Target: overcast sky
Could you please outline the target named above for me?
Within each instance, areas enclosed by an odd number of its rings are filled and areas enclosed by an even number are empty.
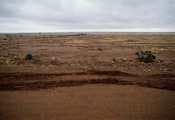
[[[101,32],[105,31],[107,32],[111,31],[116,32],[175,32],[175,0],[0,0],[0,33],[4,33],[37,32],[79,32],[96,31]]]

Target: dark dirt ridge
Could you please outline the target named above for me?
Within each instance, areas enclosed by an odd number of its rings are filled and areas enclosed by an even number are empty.
[[[161,74],[143,75],[139,75],[131,74],[119,71],[102,71],[90,70],[86,72],[66,73],[35,73],[17,72],[9,73],[7,72],[1,73],[0,78],[0,89],[1,91],[6,90],[32,90],[45,89],[58,87],[79,86],[87,84],[107,84],[128,85],[133,85],[162,89],[171,90],[175,91],[175,82],[174,77],[175,79],[175,74]],[[91,76],[98,75],[102,77],[100,78],[85,79],[81,78],[76,80],[74,79],[73,80],[59,79],[60,76],[64,77],[69,75],[71,78],[76,78],[77,75],[83,76],[86,75]],[[44,79],[47,78],[49,79]]]

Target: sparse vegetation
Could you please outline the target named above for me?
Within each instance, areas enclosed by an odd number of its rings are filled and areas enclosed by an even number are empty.
[[[28,53],[25,58],[27,60],[31,60],[33,57],[34,56],[30,53]]]
[[[169,64],[170,60],[165,59],[165,57],[161,57],[164,61],[157,59],[157,62],[153,62],[147,61],[147,54],[139,52],[140,56],[140,62],[133,60],[129,54],[131,54],[135,57],[132,53],[136,50],[141,51],[145,51],[145,50],[154,52],[158,56],[157,54],[161,54],[161,52],[171,54],[168,52],[174,52],[175,48],[173,39],[175,38],[175,35],[166,35],[164,32],[162,36],[158,34],[139,34],[133,35],[130,33],[124,34],[112,33],[87,33],[89,34],[81,33],[71,33],[67,34],[63,33],[54,34],[48,33],[44,33],[40,34],[14,34],[16,35],[8,34],[0,34],[0,51],[3,57],[5,52],[10,53],[10,51],[14,51],[16,50],[20,51],[24,49],[31,52],[37,53],[39,57],[34,59],[30,61],[24,61],[25,57],[18,55],[24,53],[12,54],[14,55],[9,54],[5,59],[13,59],[17,65],[30,65],[32,64],[36,66],[43,64],[47,69],[51,69],[54,67],[48,67],[49,65],[53,65],[56,67],[62,67],[68,69],[64,66],[72,66],[72,69],[76,67],[76,69],[83,70],[95,69],[106,70],[106,69],[110,70],[114,70],[133,71],[138,69],[144,71],[152,73],[154,68],[155,73],[162,70],[168,72],[172,72],[175,70],[174,65],[174,61],[172,65]],[[57,57],[62,55],[62,53],[67,53],[65,52],[69,51],[71,56],[66,61],[66,57]],[[65,64],[60,64],[60,59],[64,61]],[[155,61],[152,57],[150,61]],[[91,54],[96,54],[91,57],[90,58]],[[129,50],[126,54],[125,50]],[[6,61],[1,62],[6,64]],[[62,52],[56,52],[60,50]],[[47,59],[48,55],[50,59]],[[3,40],[5,38],[8,40]],[[78,52],[83,52],[83,54],[81,53]],[[144,63],[148,62],[148,64]]]
[[[143,62],[153,62],[154,59],[156,59],[156,55],[155,57],[151,52],[152,51],[145,51],[147,52],[139,51],[141,52],[137,51],[139,52],[134,53],[138,56],[137,59]]]
[[[116,57],[114,57],[110,60],[112,61],[116,61]]]

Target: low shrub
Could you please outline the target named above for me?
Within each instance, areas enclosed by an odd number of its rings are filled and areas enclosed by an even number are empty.
[[[116,57],[114,57],[110,60],[112,61],[116,61]]]
[[[153,62],[154,59],[156,59],[156,55],[155,57],[151,52],[152,51],[145,51],[147,52],[139,51],[141,52],[137,51],[139,52],[134,53],[138,56],[137,59],[143,62]]]
[[[30,53],[28,53],[25,58],[27,60],[29,60],[33,58],[33,55]]]

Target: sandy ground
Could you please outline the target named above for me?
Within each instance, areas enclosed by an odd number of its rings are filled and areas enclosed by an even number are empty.
[[[118,85],[107,85],[99,84],[97,85],[88,85],[72,87],[64,87],[53,89],[44,90],[28,91],[1,91],[0,94],[1,99],[0,100],[1,106],[0,111],[1,119],[28,119],[32,119],[36,120],[41,119],[82,119],[86,120],[97,119],[101,120],[112,119],[122,120],[126,119],[129,120],[133,119],[146,120],[154,119],[159,120],[165,120],[163,119],[171,120],[175,120],[175,91],[161,90],[157,89],[134,86],[126,85],[128,86]]]
[[[175,33],[88,33],[84,34],[72,33],[58,33],[52,34],[50,33],[46,34],[16,34],[0,35],[0,118],[5,120],[6,119],[122,119],[167,119],[174,120],[175,118],[175,64]],[[136,59],[137,57],[134,53],[142,50],[151,50],[153,54],[157,57],[152,63],[146,63],[140,62]],[[24,59],[27,53],[33,53],[33,59],[29,60]],[[158,58],[164,60],[163,62],[159,62]],[[114,61],[111,60],[115,57]]]

